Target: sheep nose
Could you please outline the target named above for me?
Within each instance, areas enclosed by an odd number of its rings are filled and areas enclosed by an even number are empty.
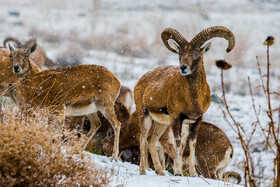
[[[14,67],[14,72],[17,73],[19,72],[19,67],[20,66],[16,65]]]
[[[180,68],[182,72],[187,69],[187,66],[185,65],[181,65]]]

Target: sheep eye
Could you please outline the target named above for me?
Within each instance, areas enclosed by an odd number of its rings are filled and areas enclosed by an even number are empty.
[[[193,52],[192,55],[193,59],[196,60],[200,57],[200,53],[196,51],[197,52]]]

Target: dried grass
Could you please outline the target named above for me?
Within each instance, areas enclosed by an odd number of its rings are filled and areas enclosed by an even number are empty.
[[[15,109],[3,109],[3,119],[0,125],[0,186],[90,186],[107,186],[109,182],[109,177],[106,171],[96,168],[94,164],[90,162],[88,157],[84,152],[80,153],[79,150],[81,142],[73,131],[71,132],[63,128],[61,117],[52,116],[52,120],[49,119],[48,111],[26,111],[23,113]]]

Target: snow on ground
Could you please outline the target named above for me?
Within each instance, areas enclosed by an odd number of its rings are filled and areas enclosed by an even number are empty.
[[[257,108],[260,106],[260,119],[263,126],[267,125],[268,120],[265,110],[267,110],[266,102],[261,89],[257,87],[260,83],[255,57],[259,56],[261,64],[265,63],[266,47],[261,45],[268,35],[273,35],[277,43],[271,47],[271,88],[274,92],[279,90],[278,82],[280,78],[279,66],[277,62],[280,57],[279,49],[280,7],[279,1],[271,1],[272,3],[266,3],[260,0],[237,0],[233,1],[215,0],[192,0],[188,1],[182,0],[173,1],[163,0],[124,0],[120,1],[110,0],[59,0],[38,1],[34,0],[0,0],[0,43],[6,36],[15,36],[24,41],[34,35],[45,49],[49,57],[55,60],[62,56],[75,56],[84,64],[98,64],[107,67],[121,80],[122,84],[132,89],[142,75],[160,65],[172,64],[178,65],[178,56],[165,49],[160,39],[160,34],[163,28],[170,26],[179,30],[189,40],[202,29],[216,25],[223,25],[231,29],[236,37],[236,48],[228,55],[225,51],[227,44],[223,39],[213,39],[211,50],[204,56],[208,82],[213,93],[221,97],[220,70],[214,66],[214,60],[224,58],[233,64],[233,68],[224,73],[225,77],[225,85],[228,92],[227,98],[232,114],[249,134],[252,129],[251,124],[256,121],[252,107],[252,103],[248,87],[247,77],[250,75]],[[115,184],[136,185],[137,181],[150,181],[151,185],[170,186],[177,185],[177,177],[168,176],[163,177],[157,176],[151,171],[145,176],[138,176],[138,167],[118,162],[114,164],[104,157],[95,156],[95,161],[103,167],[115,168],[120,174],[114,176]],[[218,125],[226,134],[232,142],[234,149],[234,158],[227,171],[234,170],[243,175],[242,169],[243,153],[236,134],[225,121],[219,104],[213,102],[203,119]],[[270,178],[273,174],[273,156],[271,152],[265,151],[264,139],[258,127],[252,142],[253,158],[257,165],[256,170],[264,181],[264,186],[268,186]],[[181,183],[190,184],[198,182],[202,185],[207,185],[201,178],[179,178]],[[279,106],[279,97],[272,95],[272,102],[275,108]],[[101,2],[101,8],[94,7],[94,2]],[[214,182],[216,187],[225,185]]]
[[[92,154],[91,158],[98,168],[99,167],[106,169],[113,172],[113,177],[112,175],[110,186],[114,186],[137,187],[168,187],[172,186],[177,187],[187,187],[185,186],[194,187],[209,187],[213,186],[218,187],[237,187],[241,185],[238,185],[216,180],[208,179],[200,177],[183,177],[173,176],[166,171],[166,176],[160,176],[156,174],[153,170],[149,169],[146,175],[139,175],[139,166],[125,162],[116,161],[109,158],[105,156],[96,155]]]

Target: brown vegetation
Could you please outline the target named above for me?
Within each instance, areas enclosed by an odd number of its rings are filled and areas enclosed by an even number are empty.
[[[91,186],[107,186],[109,182],[109,174],[105,171],[96,167],[85,152],[77,153],[79,146],[79,142],[75,134],[62,128],[62,117],[53,118],[52,124],[48,123],[49,112],[45,110],[37,111],[29,111],[29,115],[23,115],[22,111],[14,110],[4,110],[4,119],[0,126],[0,186]]]
[[[280,112],[279,108],[273,109],[271,102],[271,97],[272,93],[276,93],[270,90],[270,68],[269,47],[274,44],[274,36],[268,36],[264,43],[267,47],[267,74],[265,75],[262,74],[260,64],[257,56],[257,62],[259,73],[261,85],[260,86],[263,90],[264,95],[267,103],[268,110],[266,111],[269,121],[266,126],[261,125],[263,123],[260,119],[260,115],[255,104],[255,99],[253,94],[252,87],[250,80],[250,77],[248,77],[249,88],[252,100],[252,105],[254,113],[256,117],[256,121],[252,123],[252,132],[246,132],[243,127],[233,116],[227,103],[223,77],[223,68],[221,71],[221,82],[225,107],[223,111],[225,119],[232,128],[237,135],[241,145],[243,151],[245,156],[245,161],[243,162],[245,185],[251,187],[260,186],[263,182],[263,178],[255,172],[256,163],[254,161],[252,157],[252,151],[250,149],[251,142],[254,135],[256,131],[257,127],[260,127],[262,134],[266,141],[266,145],[269,150],[275,156],[274,163],[274,176],[271,177],[272,181],[271,186],[275,187],[280,185],[280,158],[279,129],[279,120]],[[278,112],[278,124],[273,116],[274,112]],[[266,83],[265,85],[264,78],[266,76]],[[230,118],[232,122],[230,122],[228,118]]]

